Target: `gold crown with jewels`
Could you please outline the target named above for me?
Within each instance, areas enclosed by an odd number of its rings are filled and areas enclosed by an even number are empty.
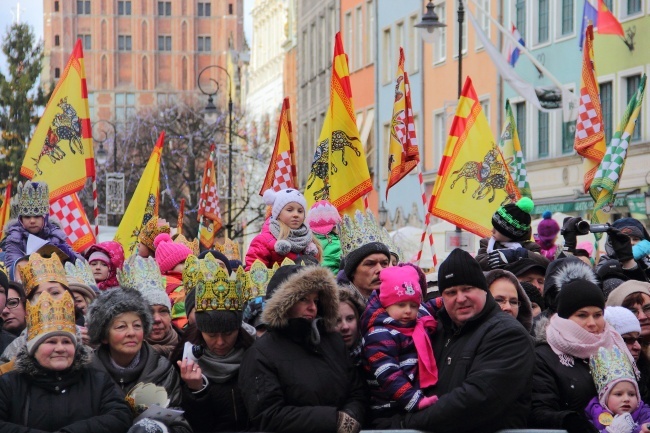
[[[199,240],[195,238],[193,241],[189,241],[183,234],[179,234],[172,237],[172,238],[175,243],[178,243],[184,245],[190,249],[194,255],[198,255],[200,251],[199,250]]]
[[[353,216],[344,215],[340,227],[340,240],[342,257],[362,246],[369,243],[375,242],[384,243],[385,240],[380,227],[371,211],[364,212],[357,210]]]
[[[170,226],[163,220],[159,220],[157,216],[153,216],[142,227],[138,235],[138,240],[149,248],[150,250],[155,251],[154,241],[157,236],[162,233],[170,234]]]
[[[21,216],[40,216],[49,215],[49,188],[47,184],[43,182],[35,182],[27,181],[25,184],[19,183],[17,187],[17,192],[15,198],[15,208],[13,213],[16,217]]]
[[[27,298],[37,288],[39,284],[47,282],[57,282],[67,287],[68,283],[65,270],[58,256],[53,255],[49,258],[46,258],[37,253],[32,253],[29,257],[29,261],[18,268]]]
[[[74,301],[68,290],[64,292],[60,299],[54,299],[48,292],[44,292],[39,296],[37,301],[33,303],[28,300],[26,304],[26,318],[27,340],[28,342],[39,336],[43,336],[50,333],[69,333],[74,337],[76,334]]]
[[[214,249],[220,252],[226,256],[230,260],[241,260],[240,252],[238,244],[227,237],[225,237],[223,245],[215,241]]]

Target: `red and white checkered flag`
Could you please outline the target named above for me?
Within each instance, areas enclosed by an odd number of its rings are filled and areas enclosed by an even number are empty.
[[[292,127],[290,115],[289,99],[285,97],[283,104],[278,126],[274,149],[263,185],[260,191],[261,196],[269,187],[276,191],[289,188],[296,188],[296,175],[295,154],[292,133]]]
[[[199,230],[199,238],[202,245],[206,248],[211,248],[214,242],[217,232],[222,228],[222,220],[220,212],[213,158],[216,146],[212,143],[209,155],[204,171],[200,195],[198,211],[198,219],[200,223]]]
[[[50,204],[50,216],[59,220],[64,231],[67,237],[67,243],[71,245],[76,252],[82,252],[97,242],[88,219],[76,193],[73,194],[63,197]]]

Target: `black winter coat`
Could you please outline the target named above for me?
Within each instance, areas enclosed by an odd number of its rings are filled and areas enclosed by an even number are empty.
[[[570,414],[576,413],[583,417],[588,403],[597,393],[589,368],[588,360],[574,359],[574,367],[568,367],[561,364],[559,358],[547,343],[543,342],[536,346],[535,350],[536,358],[536,364],[533,379],[533,391],[532,408],[529,425],[532,428],[561,429],[565,417]]]
[[[488,292],[484,309],[460,328],[456,328],[444,308],[438,314],[440,330],[435,335],[433,346],[438,369],[439,380],[432,393],[439,397],[438,402],[422,411],[407,415],[404,423],[404,427],[439,433],[448,433],[474,432],[487,433],[509,428],[525,428],[530,407],[534,356],[532,339],[522,325],[510,315],[503,313]]]
[[[85,354],[78,354],[72,367],[64,372],[47,371],[41,368],[32,357],[27,356],[26,349],[17,354],[16,370],[0,377],[0,430],[4,433],[32,433],[51,432],[82,433],[122,433],[127,431],[132,423],[131,412],[126,402],[116,389],[113,382],[107,374],[84,365],[86,361]],[[78,353],[82,346],[77,346]]]

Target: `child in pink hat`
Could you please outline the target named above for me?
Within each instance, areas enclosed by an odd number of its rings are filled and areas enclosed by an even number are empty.
[[[373,292],[362,318],[363,347],[364,369],[373,380],[368,381],[371,393],[371,409],[373,418],[383,418],[420,410],[435,403],[438,398],[434,395],[427,395],[424,390],[436,384],[438,379],[438,371],[432,349],[430,337],[435,331],[437,323],[426,307],[422,306],[421,278],[415,266],[408,264],[383,269],[380,274],[381,283],[379,293]],[[379,306],[375,297],[379,297]]]
[[[321,266],[329,268],[335,275],[339,272],[341,253],[340,240],[337,231],[337,226],[341,221],[340,215],[336,207],[326,200],[322,200],[314,203],[310,209],[305,221],[313,233],[320,243],[323,250]]]
[[[172,322],[179,330],[187,325],[187,318],[185,312],[185,290],[182,284],[182,274],[187,257],[192,254],[190,248],[181,243],[175,242],[171,239],[170,235],[166,233],[158,234],[153,242],[156,249],[155,259],[160,269],[161,273],[165,278],[166,288],[166,292],[172,304],[171,312],[172,318]]]

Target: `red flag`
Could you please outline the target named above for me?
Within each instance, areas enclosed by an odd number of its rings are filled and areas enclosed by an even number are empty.
[[[82,252],[96,243],[96,238],[77,195],[75,193],[63,197],[50,204],[50,215],[58,219],[67,237],[67,243],[72,246],[76,252]]]
[[[10,213],[11,205],[10,203],[11,199],[12,183],[13,182],[9,181],[6,187],[5,192],[5,197],[1,207],[0,208],[0,230],[2,230],[2,234],[0,237],[4,237],[4,228],[5,224],[9,221],[10,217]]]
[[[199,238],[202,245],[206,248],[211,248],[214,242],[217,233],[222,226],[216,180],[213,157],[216,147],[213,143],[210,149],[209,157],[206,162],[203,177],[199,202],[198,215],[198,221],[200,222],[199,231]]]
[[[598,34],[615,34],[625,38],[625,35],[621,24],[608,8],[605,4],[603,0],[598,0]]]
[[[274,149],[270,161],[265,179],[260,191],[261,196],[269,187],[276,191],[289,188],[296,188],[296,174],[295,153],[292,132],[292,126],[290,114],[289,98],[285,98],[283,102],[277,132]]]

